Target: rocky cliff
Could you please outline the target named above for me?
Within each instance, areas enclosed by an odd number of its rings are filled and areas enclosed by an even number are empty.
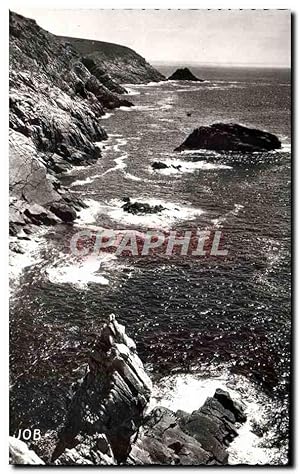
[[[166,79],[161,73],[154,68],[141,56],[131,49],[127,47],[106,42],[67,37],[60,37],[63,43],[71,45],[81,54],[83,63],[94,73],[95,69],[102,76],[108,73],[115,81],[123,83],[142,83],[162,81]]]

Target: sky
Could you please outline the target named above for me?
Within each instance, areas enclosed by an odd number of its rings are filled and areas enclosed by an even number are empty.
[[[48,9],[19,7],[14,10],[27,17],[34,18],[41,27],[55,34],[117,43],[130,47],[150,61],[156,63],[172,62],[187,64],[200,64],[278,67],[290,67],[291,33],[291,19],[289,10],[120,10]]]

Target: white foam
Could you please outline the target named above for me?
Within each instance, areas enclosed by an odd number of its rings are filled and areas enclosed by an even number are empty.
[[[95,176],[88,177],[85,179],[81,180],[77,180],[70,184],[70,187],[79,186],[83,186],[83,185],[92,183],[93,181],[99,177],[103,176],[101,175],[93,175]]]
[[[289,143],[282,143],[282,144],[281,148],[277,150],[277,151],[285,153],[291,153],[291,144]]]
[[[280,451],[276,448],[267,448],[262,446],[262,438],[260,438],[252,432],[252,423],[255,422],[260,426],[267,421],[267,408],[270,407],[271,401],[264,395],[258,392],[255,386],[243,376],[234,376],[224,369],[221,375],[213,377],[204,376],[199,374],[180,374],[164,377],[159,382],[154,385],[152,395],[148,409],[149,411],[158,405],[168,408],[174,411],[181,410],[190,413],[200,408],[208,397],[212,397],[216,389],[220,388],[229,392],[232,398],[244,403],[247,417],[247,420],[238,431],[239,435],[230,446],[228,449],[229,455],[229,464],[246,464],[250,465],[261,464],[275,464],[282,463],[282,458],[280,461]]]
[[[165,85],[170,83],[172,81],[160,81],[156,82],[151,82],[144,84],[146,83],[139,84],[137,84],[125,83],[121,85],[127,89],[127,87],[142,88],[147,87],[160,86]]]
[[[129,173],[125,173],[125,177],[128,179],[135,181],[142,181],[142,178],[139,177],[131,174]]]

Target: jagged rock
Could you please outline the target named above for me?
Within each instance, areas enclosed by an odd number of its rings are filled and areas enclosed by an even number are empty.
[[[141,423],[144,410],[150,397],[152,384],[144,370],[143,365],[137,354],[134,341],[126,335],[124,327],[119,324],[112,314],[109,323],[104,326],[98,339],[89,362],[89,369],[72,398],[64,426],[59,435],[59,441],[53,455],[53,460],[61,463],[66,455],[66,449],[77,450],[77,445],[84,445],[84,454],[78,453],[89,461],[93,461],[98,456],[99,444],[96,449],[94,442],[98,435],[105,435],[111,448],[114,458],[119,462],[124,462],[130,450],[130,438],[137,430]],[[103,450],[103,439],[101,445]]]
[[[228,460],[227,446],[237,435],[235,424],[246,419],[243,407],[232,400],[227,392],[218,389],[213,398],[208,398],[203,406],[190,414],[181,411],[173,412],[165,408],[156,408],[148,415],[143,424],[143,428],[133,444],[127,460],[127,464],[199,465],[203,464],[210,465],[226,464]]]
[[[123,99],[118,99],[116,103],[116,98],[115,94],[111,93],[105,86],[101,84],[95,76],[91,75],[87,80],[85,84],[85,89],[93,94],[106,108],[111,109],[115,108],[117,106],[126,106],[131,107],[133,104],[127,100]]]
[[[152,206],[147,203],[135,202],[131,202],[129,198],[124,198],[125,203],[122,207],[124,211],[129,213],[136,214],[145,214],[150,213],[150,214],[162,212],[165,208],[161,205],[156,205]]]
[[[69,223],[69,222],[73,222],[76,218],[76,211],[66,204],[62,202],[54,202],[50,207],[50,211],[56,216],[64,222]]]
[[[120,93],[110,81],[110,79],[122,83],[146,83],[151,81],[155,82],[165,80],[164,76],[150,65],[146,60],[130,48],[116,44],[79,38],[65,37],[59,37],[64,44],[72,45],[83,57],[82,61],[85,65],[97,79],[112,90],[116,92]],[[109,75],[109,81],[102,73],[103,70]]]
[[[61,221],[57,218],[55,214],[41,206],[37,204],[26,205],[24,212],[24,215],[28,217],[31,221],[32,223],[37,225],[41,224],[50,225],[54,225]]]
[[[217,123],[210,126],[202,126],[194,130],[180,146],[175,149],[175,151],[181,151],[187,149],[205,149],[219,151],[246,152],[244,153],[262,152],[277,149],[281,147],[281,143],[277,137],[270,133],[256,129],[246,127],[238,124],[230,123]]]
[[[9,439],[9,460],[10,464],[17,465],[43,465],[45,464],[37,455],[34,451],[30,450],[24,442],[14,437],[10,436]]]
[[[168,79],[169,80],[180,80],[191,81],[204,82],[204,80],[197,78],[189,69],[185,67],[186,68],[180,68],[175,71]]]

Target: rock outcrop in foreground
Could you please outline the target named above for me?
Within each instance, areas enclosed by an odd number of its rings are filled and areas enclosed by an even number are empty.
[[[10,234],[17,235],[25,229],[28,224],[37,225],[43,223],[50,225],[56,222],[71,222],[74,218],[75,212],[81,204],[79,199],[75,199],[60,185],[59,174],[66,171],[73,165],[85,165],[95,162],[100,155],[100,150],[95,143],[107,138],[106,132],[100,125],[99,119],[105,114],[105,110],[132,104],[115,93],[117,88],[115,81],[106,74],[104,78],[99,74],[95,76],[81,60],[80,54],[69,45],[65,45],[55,36],[39,27],[35,21],[14,13],[10,11],[10,116],[9,120],[10,132],[9,138],[10,152],[10,195],[12,200],[10,224]],[[32,211],[32,205],[42,206],[38,210]],[[117,92],[126,91],[120,87]]]
[[[204,80],[202,79],[197,78],[189,69],[185,67],[186,68],[180,68],[175,71],[168,79],[169,80],[174,80],[191,81],[204,82]]]
[[[217,389],[214,396],[207,399],[203,406],[191,413],[180,411],[175,412],[162,407],[156,407],[146,415],[146,409],[151,396],[152,384],[137,353],[135,342],[126,335],[124,327],[111,315],[109,321],[103,328],[92,352],[85,376],[77,384],[73,385],[66,418],[58,434],[51,435],[53,440],[51,450],[46,436],[30,446],[38,452],[39,457],[18,440],[11,438],[10,449],[10,459],[12,464],[35,464],[42,463],[54,465],[223,465],[228,463],[227,446],[238,434],[237,429],[246,419],[242,405],[232,400],[227,392]]]
[[[176,148],[175,151],[204,149],[209,150],[213,150],[221,152],[242,152],[246,153],[263,152],[281,148],[281,142],[275,135],[258,129],[250,128],[234,123],[217,123],[210,126],[202,126],[194,130],[179,147]]]
[[[71,45],[82,55],[82,61],[90,71],[98,77],[101,76],[105,79],[105,74],[109,74],[110,78],[118,82],[135,84],[161,81],[166,79],[163,75],[148,63],[145,59],[130,48],[120,45],[99,41],[68,37],[60,37],[61,41]]]

